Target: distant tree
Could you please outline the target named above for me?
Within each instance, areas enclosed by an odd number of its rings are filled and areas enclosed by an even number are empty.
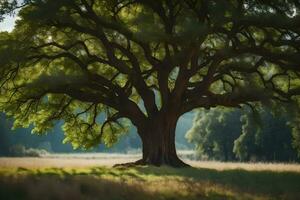
[[[4,116],[5,115],[0,113],[0,155],[7,155],[9,151],[9,142],[10,142],[9,140],[8,131],[6,127],[6,121]]]
[[[227,161],[227,160],[256,161],[295,161],[299,160],[297,157],[297,141],[292,132],[297,126],[292,125],[294,118],[288,113],[283,111],[279,114],[273,113],[267,108],[265,107],[262,109],[256,110],[254,113],[248,109],[244,109],[243,111],[235,109],[212,109],[209,111],[201,110],[195,117],[193,127],[187,132],[186,136],[190,142],[194,144],[196,148],[196,151],[200,158],[206,158]]]
[[[251,160],[270,161],[296,161],[297,159],[296,146],[293,145],[294,142],[291,128],[288,125],[292,119],[287,113],[277,116],[273,114],[267,110],[263,110],[259,113],[262,119],[260,119],[262,124],[258,125],[255,121],[252,116],[242,116],[242,121],[243,125],[242,130],[242,134],[235,142],[233,151],[240,160],[247,161]]]
[[[216,108],[209,111],[202,110],[198,112],[194,119],[193,125],[191,129],[187,132],[186,137],[188,141],[194,144],[196,149],[197,157],[204,158],[227,161],[230,160],[234,160],[237,158],[233,152],[234,141],[240,136],[241,132],[241,126],[240,119],[241,113],[239,110],[227,109],[222,109]]]
[[[289,122],[289,126],[291,127],[292,131],[293,143],[292,143],[294,148],[297,150],[298,156],[299,158],[300,156],[300,115],[299,115],[300,113],[296,113],[298,114]]]
[[[71,142],[74,147],[89,148],[103,142],[108,145],[117,141],[124,131],[127,118],[136,126],[143,145],[143,158],[136,164],[146,164],[180,166],[186,166],[177,156],[175,146],[175,129],[179,117],[185,113],[200,107],[209,108],[219,106],[234,107],[255,102],[280,101],[290,103],[300,94],[299,68],[300,58],[300,13],[300,3],[294,0],[277,0],[271,1],[249,0],[214,0],[208,1],[196,0],[121,0],[28,0],[24,1],[10,0],[2,0],[0,6],[0,14],[12,13],[15,8],[21,8],[16,27],[12,33],[4,32],[0,34],[0,83],[1,90],[0,109],[15,118],[15,126],[25,126],[34,125],[34,132],[42,133],[52,128],[57,120],[62,120],[67,142]],[[105,120],[97,120],[100,114],[106,114]]]

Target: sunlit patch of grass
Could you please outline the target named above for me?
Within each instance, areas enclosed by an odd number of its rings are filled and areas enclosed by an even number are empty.
[[[296,172],[252,171],[241,170],[241,169],[220,170],[197,168],[175,169],[167,167],[141,167],[123,168],[94,167],[92,168],[38,168],[34,169],[20,168],[0,168],[0,199],[40,199],[41,196],[44,199],[104,199],[108,200],[129,199],[145,199],[172,200],[183,199],[196,200],[200,199],[209,200],[218,199],[222,200],[227,199],[241,200],[250,199],[258,200],[271,199],[299,199],[300,195],[300,173]]]
[[[234,162],[230,162],[210,161],[190,161],[189,159],[188,163],[192,166],[198,168],[203,168],[219,170],[219,171],[226,170],[243,169],[249,171],[263,171],[284,172],[299,172],[300,174],[300,165],[297,163],[273,163],[257,162],[253,163],[249,162],[250,163]]]

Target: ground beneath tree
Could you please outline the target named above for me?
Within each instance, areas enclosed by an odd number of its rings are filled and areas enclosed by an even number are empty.
[[[132,200],[151,200],[155,199],[160,200],[181,200],[185,199],[190,200],[252,200],[282,199],[291,200],[299,200],[300,192],[300,174],[299,165],[271,164],[253,164],[205,162],[197,163],[201,168],[190,168],[178,169],[166,167],[133,167],[129,168],[93,167],[71,167],[67,165],[60,167],[47,166],[55,161],[59,162],[63,160],[62,158],[52,158],[52,162],[34,168],[17,166],[16,159],[12,159],[10,163],[10,167],[3,167],[3,158],[1,158],[0,177],[0,199],[38,200],[42,197],[45,199],[55,199],[59,200],[70,199],[75,200],[79,199]],[[88,160],[81,158],[69,158],[73,162],[83,162]],[[51,158],[43,158],[38,161],[43,162]]]
[[[19,167],[30,168],[45,168],[54,167],[58,168],[65,167],[71,168],[69,167],[81,168],[103,166],[107,167],[111,167],[115,165],[124,163],[133,162],[141,158],[141,154],[127,154],[105,153],[82,153],[80,154],[51,154],[43,156],[38,158],[30,157],[12,158],[8,157],[0,157],[0,168],[15,168]],[[291,172],[300,172],[300,164],[273,163],[245,163],[231,162],[205,161],[194,161],[187,158],[187,157],[191,157],[192,151],[183,151],[178,153],[182,159],[193,167],[220,170],[241,169],[249,171],[257,171],[266,170],[270,171]]]

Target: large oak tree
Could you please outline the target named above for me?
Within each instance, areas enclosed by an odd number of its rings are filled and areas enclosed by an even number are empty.
[[[2,32],[0,36],[0,64],[1,110],[14,117],[16,126],[28,126],[33,123],[35,132],[42,133],[52,128],[57,120],[64,121],[65,141],[70,142],[76,147],[89,148],[102,142],[112,144],[126,128],[126,119],[136,126],[143,145],[143,157],[136,164],[146,164],[180,166],[186,166],[177,156],[175,146],[175,128],[179,117],[185,113],[200,107],[209,108],[218,106],[239,107],[243,104],[253,106],[259,102],[293,102],[300,93],[300,4],[298,0],[276,0],[272,1],[252,0],[92,0],[27,0],[23,2],[8,0],[1,0],[0,9],[2,15],[13,12],[19,7],[19,17],[15,29],[10,33]]]

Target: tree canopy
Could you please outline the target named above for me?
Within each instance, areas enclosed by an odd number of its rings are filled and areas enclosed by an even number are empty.
[[[259,102],[271,104],[275,102],[298,103],[297,97],[300,93],[299,67],[300,59],[300,4],[298,0],[277,0],[271,1],[249,0],[154,0],[28,0],[21,2],[14,0],[0,0],[0,16],[20,9],[15,29],[10,33],[0,32],[0,84],[1,90],[0,109],[15,118],[15,126],[35,126],[34,132],[41,133],[51,129],[56,121],[60,120],[64,121],[65,141],[70,142],[76,147],[88,148],[103,142],[110,146],[126,130],[127,118],[136,126],[143,142],[143,160],[158,165],[162,163],[175,165],[177,158],[174,142],[175,129],[178,118],[183,114],[199,107],[209,108],[218,106],[239,107],[244,104],[251,106]]]

